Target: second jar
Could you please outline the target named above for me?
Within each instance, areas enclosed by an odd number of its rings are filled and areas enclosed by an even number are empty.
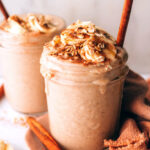
[[[53,36],[57,34],[63,29],[65,25],[64,21],[60,18],[55,16],[48,15],[48,16],[55,27],[55,30],[47,33],[39,32],[34,31],[25,33],[17,34],[10,32],[18,32],[17,29],[20,31],[23,31],[22,26],[19,26],[18,22],[15,22],[17,17],[16,16],[11,18],[11,22],[9,17],[7,22],[2,23],[0,30],[0,65],[2,70],[2,74],[4,79],[5,94],[13,108],[19,112],[28,113],[35,113],[42,112],[47,110],[46,96],[44,90],[44,82],[42,77],[40,73],[40,63],[39,63],[44,43],[52,39]],[[38,26],[36,26],[36,19],[44,19],[40,16],[32,15],[30,21],[32,29],[35,24],[35,31]],[[5,26],[9,23],[9,25],[13,27],[10,31],[5,31]],[[13,31],[13,28],[16,29]],[[23,23],[26,24],[21,20]]]

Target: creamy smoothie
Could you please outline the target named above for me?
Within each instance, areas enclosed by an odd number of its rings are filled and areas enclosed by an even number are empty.
[[[52,39],[53,36],[60,33],[60,32],[65,26],[64,21],[60,18],[56,16],[48,15],[42,15],[28,14],[26,15],[18,16],[14,15],[10,17],[0,25],[0,68],[2,72],[5,84],[5,90],[6,96],[14,109],[21,112],[26,113],[35,113],[42,112],[47,110],[46,96],[44,90],[44,81],[40,73],[40,58],[42,51],[44,43]]]
[[[55,36],[52,41],[47,43],[44,47],[44,50],[41,57],[41,72],[45,79],[46,90],[49,116],[50,132],[56,140],[62,147],[62,149],[69,150],[103,150],[103,140],[113,136],[116,129],[119,118],[124,80],[128,71],[128,67],[126,66],[127,54],[125,50],[116,46],[116,42],[111,35],[110,35],[105,31],[99,28],[90,22],[82,22],[78,21],[71,25],[60,34],[60,36]]]

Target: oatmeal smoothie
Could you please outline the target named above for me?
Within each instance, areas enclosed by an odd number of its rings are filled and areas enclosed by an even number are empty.
[[[6,97],[7,97],[10,103],[15,110],[25,113],[33,113],[42,112],[47,110],[46,96],[44,90],[44,81],[40,73],[40,58],[43,48],[43,44],[48,41],[51,40],[54,35],[59,34],[61,30],[65,27],[64,21],[60,18],[56,16],[48,15],[42,15],[29,14],[20,16],[15,15],[11,16],[5,21],[1,23],[0,28],[0,68],[2,72],[4,80]]]
[[[78,21],[71,25],[60,34],[60,36],[55,36],[52,41],[47,43],[44,47],[41,59],[41,72],[45,79],[45,82],[48,106],[50,131],[52,135],[64,150],[103,150],[103,140],[113,136],[119,119],[122,95],[124,81],[129,68],[126,66],[127,54],[125,50],[116,46],[116,42],[112,36],[105,31],[96,26],[90,22],[82,22]]]

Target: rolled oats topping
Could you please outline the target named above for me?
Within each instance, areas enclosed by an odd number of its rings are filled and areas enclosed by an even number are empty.
[[[54,37],[52,41],[51,41],[45,45],[45,49],[47,49],[47,55],[56,56],[60,58],[70,60],[73,62],[77,62],[77,61],[81,62],[85,64],[98,63],[104,64],[106,62],[114,61],[117,57],[118,50],[117,50],[116,46],[116,42],[112,36],[105,31],[99,28],[92,23],[90,22],[83,22],[77,21],[66,28],[61,34]]]
[[[29,32],[35,32],[48,33],[53,31],[57,29],[56,28],[54,24],[53,25],[51,19],[43,15],[37,15],[29,14],[24,18],[22,18],[16,15],[11,16],[7,19],[7,23],[4,25],[3,29],[8,32],[17,34],[21,34]]]

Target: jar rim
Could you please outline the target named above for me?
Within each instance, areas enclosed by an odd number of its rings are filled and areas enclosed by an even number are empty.
[[[74,81],[65,79],[61,80],[63,79],[60,80],[59,78],[59,81],[57,77],[55,80],[55,77],[51,78],[52,82],[54,82],[65,85],[79,85],[77,84],[84,85],[90,84],[92,83],[93,85],[104,86],[114,84],[117,82],[122,81],[120,80],[125,80],[126,77],[129,71],[129,67],[127,66],[125,66],[124,69],[120,75],[121,76],[117,76],[116,78],[111,80],[111,79],[106,81],[103,83],[102,84],[101,79],[99,83],[99,79],[84,81]],[[104,79],[105,81],[105,78],[101,78]]]
[[[70,72],[87,72],[89,71],[98,69],[100,72],[100,70],[104,72],[107,72],[120,67],[121,66],[125,66],[126,62],[127,62],[128,56],[126,52],[126,50],[125,50],[123,55],[124,55],[122,59],[123,59],[121,63],[117,60],[114,62],[110,63],[108,67],[111,66],[110,70],[109,67],[107,70],[106,66],[108,65],[94,64],[85,65],[82,63],[74,63],[68,60],[67,61],[62,59],[58,59],[57,57],[51,56],[45,56],[44,51],[43,51],[40,61],[41,66],[45,66],[43,67],[49,70],[50,69],[55,70],[60,72],[64,72],[64,71],[68,70],[69,67]]]

